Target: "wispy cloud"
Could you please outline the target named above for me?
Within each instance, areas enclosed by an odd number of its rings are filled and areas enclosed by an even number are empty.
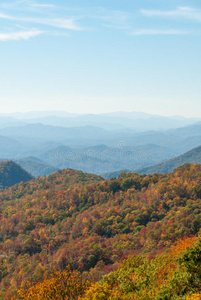
[[[52,4],[39,4],[35,3],[30,5],[33,7],[47,8],[55,8],[56,6]]]
[[[3,14],[0,13],[0,18],[3,19],[11,20],[12,21],[25,22],[37,24],[45,25],[58,28],[67,29],[76,31],[80,31],[84,29],[77,25],[76,26],[74,19],[70,18],[71,19],[55,18],[20,18],[7,15]]]
[[[30,22],[34,23],[41,24],[53,27],[67,29],[77,31],[81,31],[84,29],[77,25],[76,25],[74,20],[72,19],[55,18],[49,19],[38,19],[26,18],[28,19],[23,19],[23,21]]]
[[[140,11],[144,16],[149,17],[164,17],[179,18],[183,18],[201,22],[201,10],[190,7],[178,7],[177,9],[173,10],[149,10],[143,9]]]
[[[13,21],[11,20],[16,20],[17,18],[10,16],[9,16],[5,14],[0,13],[0,19],[5,19],[10,20]]]
[[[57,31],[53,31],[49,34],[52,36],[63,37],[69,37],[69,34],[65,32]]]
[[[101,16],[99,16],[99,18],[106,22],[108,23],[106,24],[116,27],[123,27],[128,24],[127,23],[130,17],[130,16],[127,12],[121,11],[105,11],[103,15]]]
[[[13,10],[19,11],[20,10],[24,11],[26,8],[26,11],[28,7],[31,6],[32,2],[29,0],[18,0],[20,1],[6,2],[0,3],[0,7],[4,9]]]
[[[134,30],[132,33],[132,35],[140,36],[141,35],[185,35],[192,34],[195,32],[189,31],[177,30],[171,29],[173,30],[166,30],[150,29],[140,29],[138,30]]]
[[[15,40],[15,41],[22,40],[27,40],[31,38],[42,34],[44,32],[37,30],[32,30],[28,31],[23,31],[7,33],[0,33],[0,41],[4,41]]]
[[[8,3],[5,2],[5,3],[0,4],[3,8],[10,9],[22,8],[35,7],[53,8],[57,7],[55,6],[57,5],[51,4],[37,3],[33,1],[29,0],[18,0],[20,1],[15,1]]]

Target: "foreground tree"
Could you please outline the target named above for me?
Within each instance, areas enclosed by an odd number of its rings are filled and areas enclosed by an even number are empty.
[[[90,284],[88,281],[83,281],[82,277],[80,273],[76,271],[71,271],[69,267],[63,271],[57,271],[53,273],[46,279],[42,282],[37,283],[33,285],[29,282],[23,283],[21,287],[17,292],[17,295],[12,298],[14,300],[30,300],[66,300],[75,299],[75,300],[79,298],[79,296],[83,295],[86,289],[89,288]]]

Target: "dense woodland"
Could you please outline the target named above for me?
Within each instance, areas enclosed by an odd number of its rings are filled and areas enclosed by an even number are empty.
[[[83,276],[79,272],[70,270],[69,267],[63,271],[58,271],[53,273],[42,281],[34,284],[30,282],[21,285],[16,294],[12,299],[33,299],[31,300],[56,299],[99,300],[124,300],[128,299],[149,300],[161,300],[178,299],[197,300],[201,299],[200,291],[201,277],[201,240],[193,237],[189,238],[181,239],[164,254],[158,255],[153,259],[149,261],[144,255],[132,256],[125,260],[121,266],[116,271],[104,276],[102,280],[96,283],[88,280],[83,280]]]
[[[61,295],[57,297],[52,296],[46,299],[76,299],[81,296],[85,299],[110,299],[106,291],[110,291],[117,298],[112,299],[185,299],[184,295],[200,292],[200,269],[190,269],[182,251],[195,242],[197,236],[201,226],[201,165],[186,164],[169,174],[139,175],[135,173],[122,173],[118,179],[105,180],[101,177],[69,169],[56,172],[46,177],[39,177],[28,182],[23,182],[0,191],[1,206],[0,215],[0,276],[1,280],[0,287],[2,299],[10,299],[15,296],[19,299],[45,299],[47,298],[34,298],[34,294],[28,298],[29,284],[33,294],[39,288],[42,294],[43,286],[50,290],[50,286],[56,286],[56,282],[66,289],[65,279],[69,284],[76,281],[79,286],[77,296],[60,296],[67,291],[60,290]],[[197,275],[198,281],[197,286],[190,289],[179,287],[181,292],[175,292],[177,285],[177,277],[184,272],[183,286],[187,286],[188,281],[193,272]],[[169,250],[175,243],[182,246],[175,253],[181,252],[181,260]],[[199,253],[195,266],[201,261]],[[158,279],[158,285],[152,285]],[[200,245],[199,241],[194,245]]]

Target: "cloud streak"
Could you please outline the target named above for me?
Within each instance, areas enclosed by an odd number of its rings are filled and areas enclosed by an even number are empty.
[[[55,8],[56,6],[52,4],[38,4],[34,3],[36,4],[31,4],[32,7],[46,8]]]
[[[7,33],[0,33],[0,41],[9,41],[13,40],[17,41],[22,40],[27,40],[33,37],[35,37],[42,34],[44,32],[37,30],[31,30],[29,31],[23,31]]]
[[[78,26],[77,26],[72,18],[67,19],[59,18],[43,18],[45,19],[39,18],[20,18],[7,15],[3,14],[0,14],[0,18],[2,19],[6,19],[12,21],[25,22],[37,24],[45,25],[58,28],[67,29],[76,31],[80,31],[84,29]]]
[[[145,35],[186,35],[194,33],[191,31],[175,30],[176,29],[166,30],[150,29],[141,29],[137,30],[134,30],[132,33],[132,35],[136,36]]]
[[[23,19],[23,21],[35,23],[49,26],[59,28],[72,30],[77,31],[81,31],[84,29],[79,26],[76,25],[73,19],[64,19],[60,18],[44,19],[38,19],[26,18],[28,19]]]
[[[95,14],[94,14],[92,18],[95,19],[99,20],[102,22],[101,25],[102,26],[109,28],[119,29],[122,30],[126,30],[130,28],[129,22],[130,22],[131,17],[130,13],[124,11],[114,10],[99,9],[99,12]]]
[[[159,17],[178,18],[182,18],[191,20],[201,22],[201,10],[190,7],[178,7],[177,9],[173,10],[166,11],[162,10],[149,10],[143,9],[140,11],[144,16],[149,17]]]

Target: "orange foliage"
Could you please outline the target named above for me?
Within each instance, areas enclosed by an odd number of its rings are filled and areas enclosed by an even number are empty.
[[[198,238],[195,236],[191,237],[188,237],[180,239],[176,242],[176,244],[171,246],[170,256],[174,257],[178,257],[176,256],[182,253],[181,252],[185,251],[188,248],[192,246],[192,244],[196,242]]]
[[[177,267],[177,265],[176,261],[177,257],[181,255],[181,253],[190,247],[197,241],[197,237],[186,237],[188,238],[183,238],[178,240],[175,245],[171,246],[170,252],[166,255],[165,260],[165,264],[161,264],[163,265],[157,270],[156,277],[155,285],[158,287],[166,283],[166,280],[171,277]]]

